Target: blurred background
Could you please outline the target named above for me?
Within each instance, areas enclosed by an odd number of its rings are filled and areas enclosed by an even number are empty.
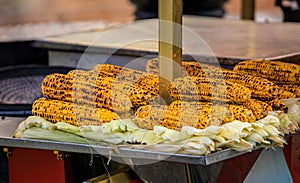
[[[30,23],[49,22],[58,22],[102,20],[109,22],[126,22],[134,20],[133,14],[135,7],[131,4],[129,0],[0,0],[0,26],[7,25],[13,25]],[[279,8],[275,6],[275,0],[258,0],[256,3],[256,21],[275,21],[279,22],[283,19]],[[240,19],[240,6],[241,0],[228,0],[225,6],[226,12],[225,18],[236,19]]]
[[[105,29],[116,24],[130,22],[135,20],[134,12],[136,7],[128,0],[0,0],[0,66],[13,65],[17,64],[38,63],[47,64],[47,54],[45,50],[38,49],[31,46],[34,40],[44,37],[65,34],[75,32],[103,29]],[[282,22],[283,18],[282,13],[279,7],[275,6],[275,0],[256,0],[255,11],[255,22]],[[224,18],[229,19],[239,20],[241,12],[241,0],[228,0],[224,6],[226,13]]]

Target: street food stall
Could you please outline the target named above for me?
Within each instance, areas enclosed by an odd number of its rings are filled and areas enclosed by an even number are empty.
[[[43,96],[35,100],[32,106],[32,116],[19,118],[9,117],[2,120],[0,124],[0,143],[7,157],[9,168],[9,177],[11,182],[76,182],[74,153],[81,155],[90,155],[90,162],[92,166],[94,157],[101,156],[108,158],[103,164],[107,177],[100,181],[112,180],[113,174],[107,167],[110,161],[128,165],[140,179],[131,179],[123,174],[117,173],[124,182],[136,181],[163,182],[294,182],[300,181],[299,147],[299,118],[300,38],[296,36],[300,29],[300,25],[294,24],[264,23],[186,16],[181,23],[180,1],[160,1],[160,19],[139,21],[106,29],[49,37],[37,40],[34,45],[49,51],[49,66],[66,66],[75,68],[65,74],[57,73],[46,75],[41,84]],[[90,179],[84,182],[94,182]],[[273,101],[277,103],[267,103]]]

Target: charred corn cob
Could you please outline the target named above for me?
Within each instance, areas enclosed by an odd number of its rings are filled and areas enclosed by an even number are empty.
[[[198,62],[183,62],[182,67],[183,65],[183,69],[188,76],[193,77],[193,76],[200,77],[218,79],[223,79],[223,75],[222,70],[224,69],[219,66],[212,65],[200,63]]]
[[[87,71],[83,70],[79,70],[75,69],[70,71],[66,74],[69,76],[74,78],[77,77],[81,77],[81,78],[83,77],[88,80],[93,79],[91,80],[96,80],[97,78],[95,72],[92,70]]]
[[[159,93],[159,79],[158,75],[146,74],[148,75],[145,75],[137,80],[134,84],[135,86],[145,90],[152,94],[153,95],[158,95]]]
[[[282,99],[295,98],[296,96],[296,94],[290,92],[280,88],[279,91],[278,99]]]
[[[101,125],[103,124],[119,118],[117,114],[113,112],[106,109],[96,108],[88,106],[74,104],[74,103],[67,102],[56,100],[52,100],[44,98],[40,98],[33,103],[32,110],[33,115],[42,117],[49,121],[56,123],[57,122],[66,122],[73,125],[77,126],[88,125]]]
[[[145,90],[145,89],[134,86],[133,86],[131,91],[129,97],[132,103],[135,108],[140,107],[138,106],[148,105],[153,98],[159,94],[154,94],[150,92],[148,91],[150,90]]]
[[[138,109],[136,113],[137,124],[142,128],[153,129],[153,126],[158,125],[166,127],[170,129],[180,130],[184,126],[192,126],[201,129],[205,128],[210,125],[219,125],[223,123],[229,122],[234,120],[232,112],[221,106],[212,106],[212,103],[203,102],[192,102],[174,101],[170,106],[164,105],[151,105],[143,106]]]
[[[88,71],[72,70],[67,75],[59,74],[52,74],[46,77],[43,82],[42,86],[42,90],[45,96],[56,99],[70,101],[75,100],[73,96],[78,95],[76,100],[80,100],[81,103],[87,103],[95,105],[93,101],[97,98],[97,101],[102,101],[100,97],[105,95],[105,93],[109,94],[118,93],[118,95],[125,97],[122,101],[127,100],[128,96],[131,101],[132,105],[136,107],[149,104],[149,100],[155,96],[158,96],[158,78],[153,75],[147,75],[138,79],[135,83],[131,83],[127,81],[119,81],[111,77],[105,77],[95,76],[94,71]],[[123,109],[123,108],[115,103],[115,111],[122,112],[129,110],[129,106]],[[99,107],[106,107],[101,104],[95,103]],[[109,97],[109,95],[103,99],[111,101],[105,98]],[[82,98],[89,99],[88,100],[82,100]],[[95,95],[97,96],[95,99]],[[107,108],[111,110],[111,108]]]
[[[233,120],[233,114],[223,106],[212,106],[208,107],[202,106],[204,107],[196,108],[182,108],[178,109],[172,108],[168,108],[166,115],[163,122],[160,124],[170,129],[180,130],[183,126],[191,126],[199,129],[203,129],[209,126],[213,125],[217,126],[222,124]]]
[[[159,80],[158,76],[152,75],[144,75],[144,76],[138,79],[133,85],[129,96],[133,105],[136,107],[137,107],[150,104],[151,100],[159,95]]]
[[[177,100],[171,103],[168,109],[170,111],[175,111],[175,113],[179,113],[177,111],[183,112],[183,114],[187,111],[188,112],[187,115],[183,115],[183,116],[185,116],[180,118],[185,118],[188,114],[193,112],[194,111],[196,115],[198,111],[200,111],[204,109],[207,111],[209,109],[210,109],[211,117],[212,117],[216,118],[221,117],[220,122],[221,120],[223,124],[224,123],[230,122],[234,120],[234,117],[232,112],[224,108],[225,107],[225,103],[224,102],[220,102],[218,101],[214,103],[210,102],[189,102]],[[218,123],[209,123],[211,124],[218,125]]]
[[[166,127],[170,129],[180,130],[184,126],[191,126],[199,129],[203,129],[209,126],[213,125],[217,126],[226,123],[234,121],[236,119],[245,122],[255,122],[256,120],[253,112],[245,107],[241,105],[227,104],[223,106],[218,104],[217,105],[207,102],[186,102],[177,100],[169,105],[171,106],[161,105],[153,105],[143,106],[139,108],[135,114],[136,116],[138,126],[142,128],[153,129],[153,125],[158,125]],[[268,105],[262,103],[258,103],[263,107],[265,111],[269,109]],[[254,103],[250,103],[252,104],[247,105],[254,105]]]
[[[222,71],[223,73],[224,79],[232,82],[237,83],[250,89],[252,98],[255,98],[261,100],[271,100],[277,98],[279,93],[279,89],[277,85],[274,83],[266,79],[250,75],[240,74],[236,72],[228,70],[224,70]]]
[[[97,76],[95,72],[93,70],[89,71],[75,70],[71,70],[67,75],[68,78],[72,79],[81,83],[85,83],[93,86],[98,87],[102,89],[110,89],[116,91],[121,91],[124,93],[129,93],[131,89],[132,85],[132,83],[125,81],[119,81],[115,79],[112,77],[105,77]]]
[[[99,64],[94,67],[94,70],[97,75],[103,77],[112,77],[116,80],[122,83],[123,82],[127,82],[131,84],[131,87],[130,92],[128,96],[130,97],[132,104],[136,107],[149,104],[148,100],[155,96],[159,95],[159,90],[158,92],[159,87],[158,83],[159,79],[158,76],[153,75],[140,71],[132,69],[114,65],[108,64]]]
[[[139,78],[128,78],[125,80],[118,80],[112,77],[105,77],[97,76],[96,79],[96,83],[97,87],[105,88],[108,89],[108,88],[113,90],[114,91],[119,91],[129,96],[133,106],[138,107],[140,106],[149,104],[149,100],[155,96],[158,96],[159,93],[158,76],[142,73]],[[138,71],[133,71],[130,69],[125,69],[120,71],[122,75],[128,76],[124,73],[127,72],[129,73],[132,72],[143,73]],[[136,81],[130,79],[137,79]]]
[[[242,105],[244,106],[252,111],[256,119],[257,120],[261,119],[268,115],[268,112],[272,110],[272,108],[268,103],[264,102],[254,99],[251,99],[249,100]]]
[[[158,90],[158,87],[157,89],[159,79],[157,75],[149,74],[145,72],[140,71],[115,65],[107,64],[99,64],[94,67],[94,72],[95,72],[97,76],[111,77],[114,78],[119,81],[121,80],[122,82],[126,81],[137,86],[142,88],[146,90]],[[157,93],[159,92],[155,92],[153,93]]]
[[[287,113],[288,109],[288,107],[279,101],[281,100],[277,98],[277,99],[272,100],[267,102],[272,108],[273,111],[281,111],[285,113]]]
[[[84,78],[76,77],[70,77],[69,75],[57,74],[50,74],[43,80],[42,87],[42,93],[47,97],[51,99],[63,100],[64,101],[75,102],[79,104],[86,104],[96,106],[100,108],[104,108],[118,112],[125,112],[130,110],[132,106],[131,102],[128,96],[120,91],[109,88],[108,86],[111,86],[111,81],[109,78],[103,80],[103,85],[101,86],[91,84],[87,82]]]
[[[300,86],[298,85],[281,84],[280,84],[277,85],[279,86],[281,90],[284,90],[292,93],[296,95],[296,97],[300,97]]]
[[[234,120],[239,120],[243,122],[252,122],[256,121],[256,119],[252,111],[248,109],[241,105],[229,104],[224,103],[220,102],[213,103],[209,102],[189,102],[179,101],[179,100],[170,104],[170,108],[173,108],[177,110],[181,108],[191,108],[200,109],[212,107],[225,106],[228,110],[229,111],[223,120],[223,124],[224,123],[230,122]],[[244,105],[248,106],[256,104],[261,105],[264,110],[264,111],[268,111],[272,109],[270,107],[267,103],[261,102],[257,100],[249,99]]]
[[[256,119],[252,111],[253,110],[248,109],[245,107],[241,105],[227,104],[227,108],[231,111],[233,112],[235,119],[239,120],[243,122],[255,122],[256,120]]]
[[[128,68],[110,64],[99,64],[94,67],[94,70],[97,76],[106,77],[112,77],[120,81],[128,81],[130,82],[135,81],[142,77],[142,76],[146,75],[146,73],[141,71]]]
[[[234,71],[253,75],[265,78],[276,83],[278,82],[280,83],[299,84],[300,82],[300,65],[289,63],[282,62],[278,61],[260,60],[250,60],[248,61],[244,61],[239,63],[234,67]]]
[[[223,106],[227,108],[227,114],[223,116],[223,123],[231,122],[232,121],[236,119],[245,122],[252,122],[256,121],[256,119],[252,111],[244,107],[244,106],[232,104],[228,104],[220,102],[215,103],[207,102],[187,102],[178,100],[170,104],[170,106],[168,109],[176,111],[183,109],[191,109],[200,110],[204,108],[213,108],[218,109],[218,107],[223,107]],[[269,110],[270,109],[266,103],[258,102],[265,110]],[[214,115],[218,115],[218,113]]]
[[[141,128],[148,129],[152,130],[154,126],[158,126],[161,125],[164,118],[166,114],[166,111],[168,107],[167,105],[161,105],[157,104],[159,105],[148,105],[139,107],[135,114],[136,120],[136,124]]]
[[[162,126],[172,129],[180,130],[183,126],[191,126],[199,128],[205,128],[209,125],[207,116],[201,113],[207,113],[208,108],[212,108],[212,103],[208,102],[187,102],[178,100],[176,101],[171,103],[167,110],[166,115],[163,122],[162,121]],[[207,110],[203,110],[207,108]],[[211,111],[209,111],[210,115]]]
[[[212,65],[200,63],[195,61],[183,61],[182,64],[182,77],[192,76],[203,77],[209,77],[213,76],[214,77],[219,76],[217,77],[222,78],[222,70],[220,67]],[[158,63],[158,58],[154,58],[154,59],[149,60],[146,65],[146,72],[151,74],[155,74],[157,75],[159,74]]]
[[[180,110],[181,108],[185,108],[189,109],[187,108],[201,109],[205,107],[210,107],[214,105],[212,102],[188,102],[180,100],[175,100],[177,101],[172,102],[169,107],[169,109],[174,110]]]
[[[206,100],[209,101],[213,100],[222,101],[227,101],[239,103],[242,103],[246,101],[251,98],[251,93],[249,89],[243,86],[230,82],[231,81],[214,80],[206,78],[196,77],[185,77],[183,78],[178,78],[173,81],[169,87],[169,92],[172,97],[179,100],[192,101]]]
[[[236,72],[229,70],[224,69],[216,66],[206,64],[202,64],[197,62],[182,62],[183,71],[182,76],[189,76],[194,77],[192,76],[201,77],[215,79],[224,79],[241,85],[246,87],[250,89],[253,97],[262,100],[271,100],[277,98],[279,93],[278,92],[279,88],[276,84],[266,79],[260,77],[256,77],[251,75],[247,75]],[[158,60],[156,57],[155,59],[149,60],[146,66],[146,71],[154,74],[158,74]]]

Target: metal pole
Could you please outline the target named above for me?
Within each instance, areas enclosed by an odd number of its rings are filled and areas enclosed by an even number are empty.
[[[241,14],[241,18],[243,19],[254,20],[255,16],[255,0],[242,0]]]
[[[159,68],[160,78],[159,82],[160,96],[164,99],[166,103],[170,103],[171,99],[167,92],[167,88],[170,82],[176,78],[180,77],[181,73],[182,57],[182,48],[181,50],[182,44],[182,0],[159,0]]]

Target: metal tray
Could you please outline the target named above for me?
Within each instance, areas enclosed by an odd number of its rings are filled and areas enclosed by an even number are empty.
[[[97,155],[110,156],[125,159],[131,159],[135,164],[144,163],[156,161],[164,161],[182,163],[189,164],[204,165],[208,165],[222,161],[244,154],[249,152],[240,152],[229,149],[217,152],[204,156],[199,156],[180,154],[169,153],[148,151],[142,150],[136,150],[125,148],[119,148],[117,153],[113,148],[107,146],[99,145],[76,144],[74,143],[58,142],[42,140],[24,139],[19,139],[7,137],[0,137],[0,145],[2,146],[13,147],[30,148],[51,150],[55,150],[67,152],[71,152]],[[144,158],[138,158],[142,156]]]
[[[67,152],[81,153],[88,154],[101,155],[109,157],[118,158],[126,162],[130,161],[136,164],[141,164],[150,163],[154,161],[164,161],[200,165],[208,165],[222,161],[244,154],[249,152],[240,152],[229,149],[217,152],[204,156],[200,156],[170,153],[149,151],[145,150],[139,150],[131,149],[123,147],[118,148],[118,153],[114,147],[110,147],[106,145],[100,144],[95,145],[85,144],[81,144],[62,142],[50,141],[46,140],[24,139],[18,139],[12,137],[16,129],[20,122],[26,118],[7,117],[4,119],[0,119],[0,146],[9,147],[32,148],[36,149],[55,150]]]

